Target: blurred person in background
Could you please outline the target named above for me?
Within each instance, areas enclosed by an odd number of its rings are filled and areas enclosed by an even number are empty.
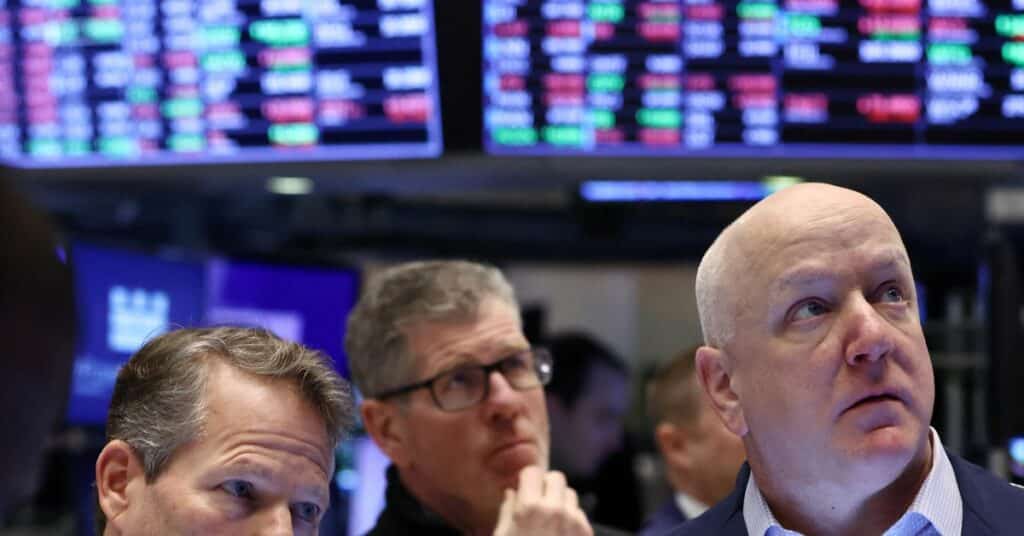
[[[423,261],[397,265],[372,278],[349,319],[345,345],[354,380],[364,399],[360,410],[367,432],[393,463],[387,472],[386,505],[370,535],[377,536],[404,535],[585,535],[612,533],[601,527],[590,525],[563,473],[548,470],[549,432],[544,386],[553,373],[549,353],[530,346],[523,332],[518,303],[509,283],[497,268],[464,261]]]
[[[578,491],[584,509],[593,520],[627,530],[635,530],[642,521],[642,508],[638,485],[633,466],[633,452],[626,436],[624,422],[630,405],[629,372],[624,360],[596,337],[580,331],[568,331],[553,334],[545,340],[545,346],[551,351],[558,372],[547,387],[547,407],[551,423],[551,468],[565,472],[570,485]]]
[[[745,452],[741,438],[729,431],[714,412],[696,377],[695,356],[697,347],[692,347],[676,355],[672,360],[660,367],[648,382],[646,390],[648,414],[654,426],[654,440],[663,460],[666,476],[674,494],[649,518],[641,536],[654,536],[663,534],[676,525],[697,517],[710,507],[726,497],[734,486],[736,477],[745,457]]]
[[[329,489],[334,471],[334,449],[354,417],[350,389],[324,354],[282,339],[261,328],[220,327],[180,329],[153,338],[134,354],[118,373],[107,421],[107,442],[96,461],[97,535],[276,534],[316,535],[321,518],[329,505]]]
[[[61,422],[69,391],[76,329],[72,276],[68,267],[58,257],[58,244],[53,227],[43,214],[36,211],[11,183],[0,176],[0,320],[0,327],[6,347],[0,359],[0,413],[5,419],[6,431],[0,445],[0,526],[6,523],[5,518],[31,498],[37,489],[49,438]]]

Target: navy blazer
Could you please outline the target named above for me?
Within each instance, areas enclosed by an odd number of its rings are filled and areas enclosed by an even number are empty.
[[[662,506],[648,519],[646,525],[637,536],[659,536],[667,533],[671,529],[684,522],[688,519],[684,513],[680,509],[674,496],[664,502]]]
[[[948,452],[963,502],[963,518],[962,535],[967,536],[1016,536],[1024,534],[1024,489],[1013,486],[983,469]],[[738,476],[736,488],[728,497],[701,516],[678,527],[667,533],[673,536],[708,535],[721,536],[748,536],[743,515],[743,499],[750,473],[748,464],[744,463]]]

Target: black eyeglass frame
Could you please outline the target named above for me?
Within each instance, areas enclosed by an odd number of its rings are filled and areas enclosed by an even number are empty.
[[[475,365],[463,364],[440,372],[427,379],[383,392],[372,397],[381,400],[398,396],[423,388],[427,388],[436,406],[443,411],[456,412],[474,406],[489,397],[490,382],[487,381],[495,370],[499,371],[513,389],[520,391],[543,386],[550,382],[553,372],[553,358],[549,350],[543,347],[533,347],[528,349],[508,355],[488,365]],[[481,397],[474,402],[465,406],[453,409],[447,409],[441,404],[433,387],[434,382],[446,375],[463,368],[479,369],[483,371],[485,380]],[[539,382],[536,386],[520,388],[515,386],[505,375],[501,370],[502,365],[511,359],[518,357],[525,353],[532,353],[534,361],[533,366]]]

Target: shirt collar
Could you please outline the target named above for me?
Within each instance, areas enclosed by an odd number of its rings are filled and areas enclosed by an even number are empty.
[[[933,463],[928,475],[907,512],[894,525],[893,529],[905,518],[916,513],[926,518],[941,535],[961,535],[963,517],[963,504],[960,492],[951,463],[934,428],[930,428],[931,443],[933,452]],[[784,529],[778,522],[772,513],[758,487],[752,473],[745,488],[743,514],[748,534],[758,536],[765,536],[772,529],[771,536],[801,536],[800,533]],[[889,530],[882,536],[890,536]]]
[[[675,503],[686,518],[692,520],[704,513],[709,507],[709,506],[687,494],[677,490],[674,497]]]
[[[938,532],[945,535],[961,535],[963,516],[963,502],[952,465],[936,431],[932,427],[930,430],[933,448],[933,465],[907,513],[919,513],[929,520]]]

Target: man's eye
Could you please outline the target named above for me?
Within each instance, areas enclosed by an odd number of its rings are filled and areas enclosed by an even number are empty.
[[[524,355],[517,355],[505,359],[501,366],[505,370],[514,371],[527,370],[531,368],[530,366],[528,357]]]
[[[302,502],[304,503],[299,503],[293,506],[293,514],[298,518],[309,523],[314,523],[318,520],[320,512],[320,508],[316,503]]]
[[[441,384],[442,390],[465,389],[474,385],[476,382],[477,371],[469,368],[454,370],[442,379]]]
[[[815,317],[826,313],[827,309],[825,305],[819,301],[815,300],[810,300],[799,305],[795,310],[792,317],[796,321]]]
[[[895,286],[891,286],[886,289],[882,296],[882,300],[888,302],[901,302],[905,300],[903,293],[900,288]]]
[[[251,483],[243,480],[231,480],[221,485],[221,488],[230,495],[241,498],[251,498],[253,494],[253,487]]]

